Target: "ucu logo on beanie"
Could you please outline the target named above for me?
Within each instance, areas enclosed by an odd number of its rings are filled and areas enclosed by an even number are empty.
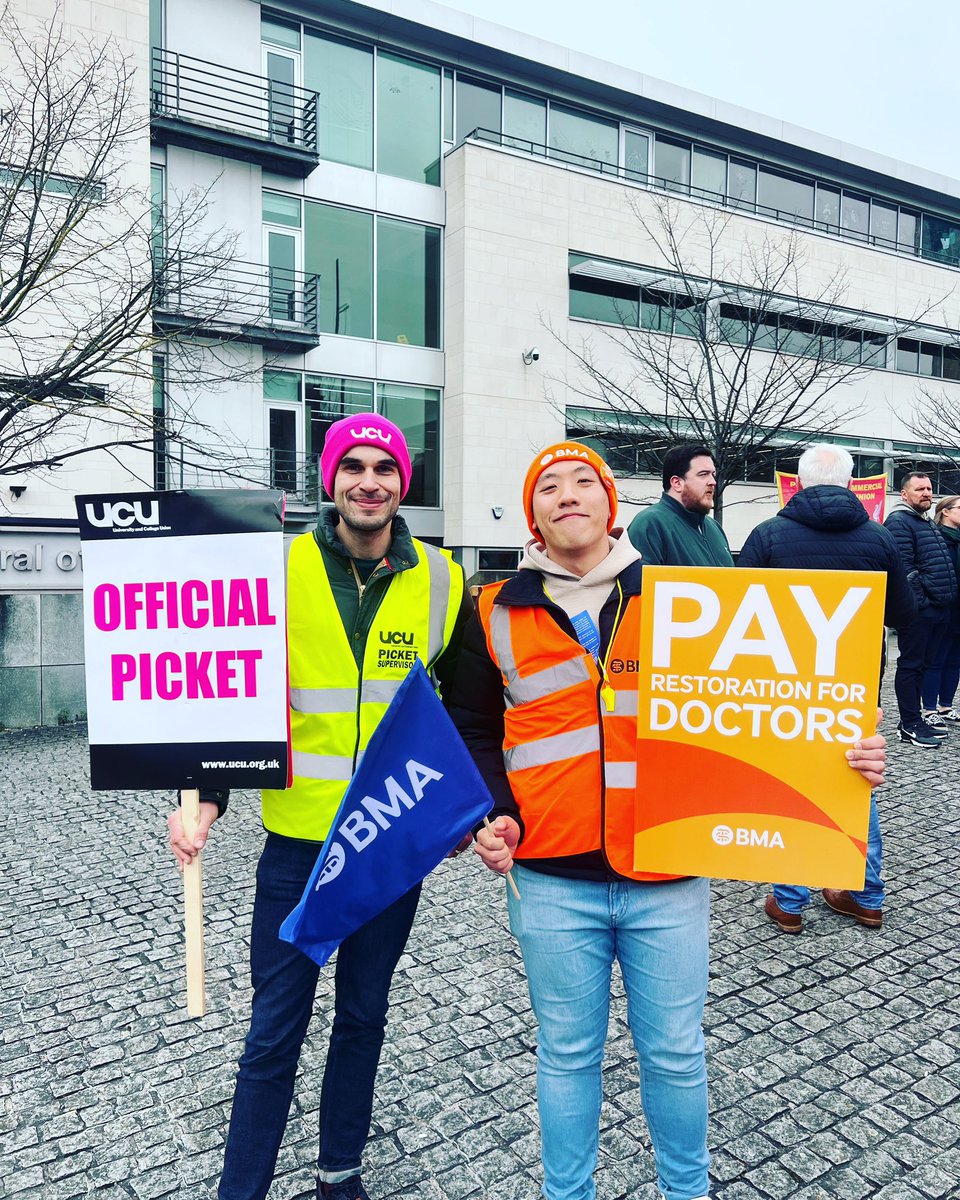
[[[362,442],[366,442],[375,438],[382,442],[386,445],[390,445],[393,435],[378,428],[366,426],[359,430],[350,429],[350,436],[359,440]]]

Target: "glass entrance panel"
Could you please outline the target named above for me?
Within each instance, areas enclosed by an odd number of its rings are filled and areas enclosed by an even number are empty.
[[[269,458],[269,487],[289,492],[297,492],[297,410],[293,409],[271,407],[268,412]]]
[[[267,306],[270,320],[294,323],[299,320],[296,274],[298,258],[298,238],[292,234],[269,230],[267,234],[268,294]]]
[[[268,100],[268,134],[273,139],[292,143],[299,142],[298,117],[295,92],[298,63],[297,58],[270,50],[264,51],[267,80]]]

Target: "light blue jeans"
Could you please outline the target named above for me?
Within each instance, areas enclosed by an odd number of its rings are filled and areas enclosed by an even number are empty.
[[[864,889],[857,891],[851,890],[850,894],[857,903],[868,909],[882,909],[885,893],[885,887],[881,876],[882,860],[882,838],[875,792],[871,796]],[[804,886],[776,884],[772,888],[775,901],[784,912],[798,914],[810,903],[810,889]]]
[[[601,1069],[609,1016],[612,963],[619,962],[627,996],[627,1015],[639,1062],[641,1098],[655,1154],[660,1189],[666,1200],[690,1200],[708,1195],[707,1090],[702,1019],[708,979],[709,881],[700,878],[659,883],[579,881],[546,874],[515,866],[521,901],[508,894],[510,923],[522,951],[534,1013],[539,1024],[537,1080],[544,1174],[543,1195],[549,1200],[594,1200],[602,1093]]]

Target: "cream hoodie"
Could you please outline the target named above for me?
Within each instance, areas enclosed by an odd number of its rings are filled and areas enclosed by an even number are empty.
[[[640,560],[641,556],[622,529],[617,529],[609,538],[610,550],[607,556],[585,575],[581,577],[571,574],[548,558],[544,545],[534,540],[527,544],[519,569],[534,569],[543,576],[545,588],[550,598],[571,617],[585,610],[599,629],[599,613],[613,589],[616,578],[630,563]]]

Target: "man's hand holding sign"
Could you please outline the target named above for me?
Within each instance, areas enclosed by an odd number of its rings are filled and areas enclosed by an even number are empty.
[[[756,880],[770,879],[845,887],[863,886],[870,785],[882,782],[885,740],[876,733],[876,694],[885,579],[879,574],[812,571],[761,571],[656,567],[645,570],[638,725],[640,771],[636,805],[635,863],[638,869]],[[694,779],[710,786],[687,786]]]

